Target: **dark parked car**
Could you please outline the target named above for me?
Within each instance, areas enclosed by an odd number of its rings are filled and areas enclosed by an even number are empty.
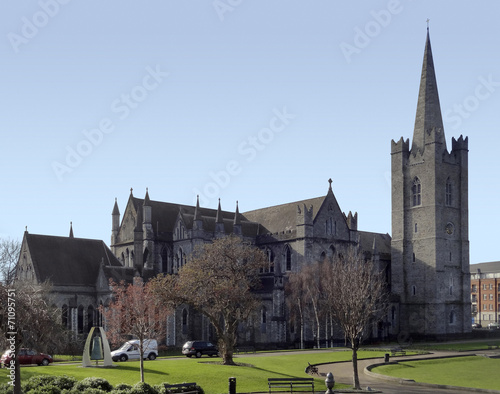
[[[189,341],[184,344],[182,349],[182,353],[188,357],[190,357],[194,355],[198,358],[203,355],[207,355],[211,357],[217,355],[218,351],[217,347],[208,341]]]
[[[34,364],[46,366],[53,362],[52,356],[43,353],[39,353],[33,349],[21,348],[16,356],[20,363],[21,364]],[[0,360],[0,363],[4,366],[10,363],[11,357],[11,350],[5,351]]]
[[[479,323],[473,323],[472,326],[472,328],[482,328],[482,325]]]

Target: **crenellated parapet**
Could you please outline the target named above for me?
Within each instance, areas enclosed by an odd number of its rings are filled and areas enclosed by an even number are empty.
[[[391,142],[391,154],[402,153],[409,153],[409,139],[404,140],[402,136],[399,141],[395,142],[393,139]]]
[[[452,151],[463,150],[469,151],[468,150],[468,137],[466,137],[464,138],[461,134],[457,141],[453,136],[452,141]]]

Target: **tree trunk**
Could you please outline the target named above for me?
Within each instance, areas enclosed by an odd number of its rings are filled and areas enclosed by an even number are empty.
[[[304,321],[302,309],[301,307],[300,300],[298,300],[299,302],[298,304],[300,317],[300,348],[303,349],[304,349]]]
[[[357,346],[356,347],[354,340],[352,343],[352,355],[353,375],[353,383],[354,389],[359,390],[361,389],[359,379],[358,373]]]
[[[143,359],[144,353],[144,339],[140,339],[140,347],[139,351],[140,355],[140,376],[141,382],[144,382],[144,357]]]

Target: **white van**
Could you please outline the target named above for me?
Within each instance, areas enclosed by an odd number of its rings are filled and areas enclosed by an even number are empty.
[[[130,340],[126,342],[118,349],[111,352],[111,356],[113,361],[139,360],[140,356],[140,349],[139,351],[140,341],[136,339],[134,340]],[[146,339],[143,344],[144,350],[143,357],[144,359],[155,360],[158,355],[157,341],[153,339]]]

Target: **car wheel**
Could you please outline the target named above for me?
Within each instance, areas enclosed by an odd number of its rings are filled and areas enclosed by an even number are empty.
[[[128,357],[125,355],[121,355],[119,358],[120,361],[124,362],[128,360]]]
[[[189,358],[191,358],[193,356],[189,354],[190,355],[185,355]]]
[[[196,352],[196,357],[199,358],[202,356],[202,353],[199,351]]]
[[[42,366],[48,366],[49,364],[49,360],[47,359],[43,359],[41,363]]]
[[[149,360],[154,360],[156,359],[156,355],[154,353],[150,353],[148,357]]]

